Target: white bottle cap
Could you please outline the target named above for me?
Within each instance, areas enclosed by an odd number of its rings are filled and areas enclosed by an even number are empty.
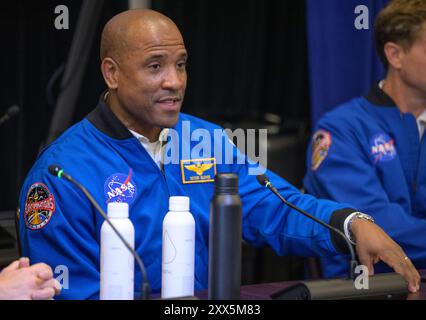
[[[169,210],[172,211],[176,211],[185,212],[189,211],[190,207],[190,202],[189,197],[181,196],[174,196],[169,198]]]
[[[129,207],[127,203],[113,202],[109,203],[108,204],[107,210],[108,212],[108,217],[111,218],[128,218],[129,216]]]

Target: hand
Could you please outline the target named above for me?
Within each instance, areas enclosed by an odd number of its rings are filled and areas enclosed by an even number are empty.
[[[62,288],[60,284],[57,280],[53,278],[53,275],[51,269],[46,269],[44,264],[39,264],[43,268],[37,275],[39,279],[43,281],[40,285],[38,289],[34,291],[31,295],[31,299],[36,300],[43,300],[52,299],[56,295],[60,294]],[[39,265],[35,265],[35,267]]]
[[[25,257],[23,257],[19,259],[19,268],[23,268],[30,267],[30,262],[29,258]]]
[[[52,271],[50,267],[42,263],[30,266],[28,258],[22,258],[19,260],[15,261],[5,268],[0,273],[0,299],[16,300],[43,299],[50,299],[61,292],[60,285],[53,277]]]
[[[394,242],[381,228],[372,222],[360,219],[355,219],[352,224],[352,230],[357,244],[356,247],[360,263],[368,267],[370,275],[374,274],[374,270],[373,265],[381,260],[390,266],[397,273],[402,275],[408,283],[410,292],[417,292],[420,287],[420,275],[399,245]]]

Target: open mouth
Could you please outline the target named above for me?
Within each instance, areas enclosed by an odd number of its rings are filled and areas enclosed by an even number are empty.
[[[169,98],[165,98],[158,100],[158,104],[159,103],[171,104],[179,102],[182,99],[175,97],[171,97]]]
[[[170,111],[174,111],[179,108],[179,104],[181,100],[180,98],[172,97],[168,98],[166,98],[158,100],[157,103],[158,104],[164,108],[170,110]]]

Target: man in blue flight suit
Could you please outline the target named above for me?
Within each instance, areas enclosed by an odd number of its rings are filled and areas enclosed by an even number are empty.
[[[130,10],[113,17],[104,28],[101,43],[101,70],[109,91],[101,96],[97,107],[86,118],[69,129],[40,155],[25,181],[20,197],[20,229],[23,252],[34,261],[44,261],[52,266],[63,265],[69,269],[69,289],[63,288],[60,298],[69,299],[99,298],[99,247],[100,229],[103,219],[80,191],[65,181],[58,180],[48,174],[48,165],[58,164],[78,181],[82,182],[104,209],[110,201],[126,201],[130,206],[130,217],[135,227],[135,248],[145,263],[150,284],[156,293],[161,289],[161,246],[162,222],[167,210],[169,196],[189,196],[191,200],[191,211],[196,222],[195,275],[195,289],[207,288],[209,208],[214,189],[213,179],[216,172],[235,172],[239,178],[239,189],[243,205],[243,236],[246,241],[256,246],[269,245],[279,253],[305,256],[335,254],[345,251],[344,243],[325,229],[286,207],[275,196],[257,183],[255,176],[249,174],[251,166],[225,136],[214,140],[214,131],[220,128],[212,124],[180,112],[187,81],[186,66],[187,54],[181,34],[174,23],[162,14],[149,10]],[[361,261],[372,269],[372,262],[380,259],[391,265],[407,279],[410,291],[418,291],[420,277],[410,261],[404,259],[405,253],[380,228],[365,217],[357,215],[351,222],[351,231],[357,242],[357,251]],[[356,210],[344,205],[300,194],[298,190],[272,173],[267,172],[272,181],[283,195],[292,202],[342,230],[347,217]],[[194,155],[200,136],[193,141],[187,137],[199,129],[207,131],[210,137],[203,136],[213,148],[204,148]],[[220,143],[232,148],[231,163],[224,162],[216,145]],[[136,270],[135,285],[141,283],[141,272]],[[191,151],[189,156],[185,151],[188,147]],[[166,140],[166,149],[161,143]],[[177,161],[173,157],[177,150]]]
[[[374,86],[368,96],[355,99],[326,114],[318,123],[308,153],[308,168],[304,183],[307,192],[315,196],[353,204],[359,210],[370,213],[378,224],[403,248],[417,268],[426,268],[426,140],[424,133],[426,122],[426,2],[422,0],[393,0],[377,17],[375,32],[378,52],[387,69],[386,79]],[[336,256],[322,260],[322,269],[324,276],[331,277],[345,274],[345,258]],[[384,272],[389,269],[383,265],[377,265],[377,272]]]

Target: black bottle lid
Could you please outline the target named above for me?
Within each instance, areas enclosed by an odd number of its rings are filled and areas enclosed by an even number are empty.
[[[218,194],[233,194],[238,193],[238,177],[236,174],[232,173],[217,173],[215,177],[215,193]]]

